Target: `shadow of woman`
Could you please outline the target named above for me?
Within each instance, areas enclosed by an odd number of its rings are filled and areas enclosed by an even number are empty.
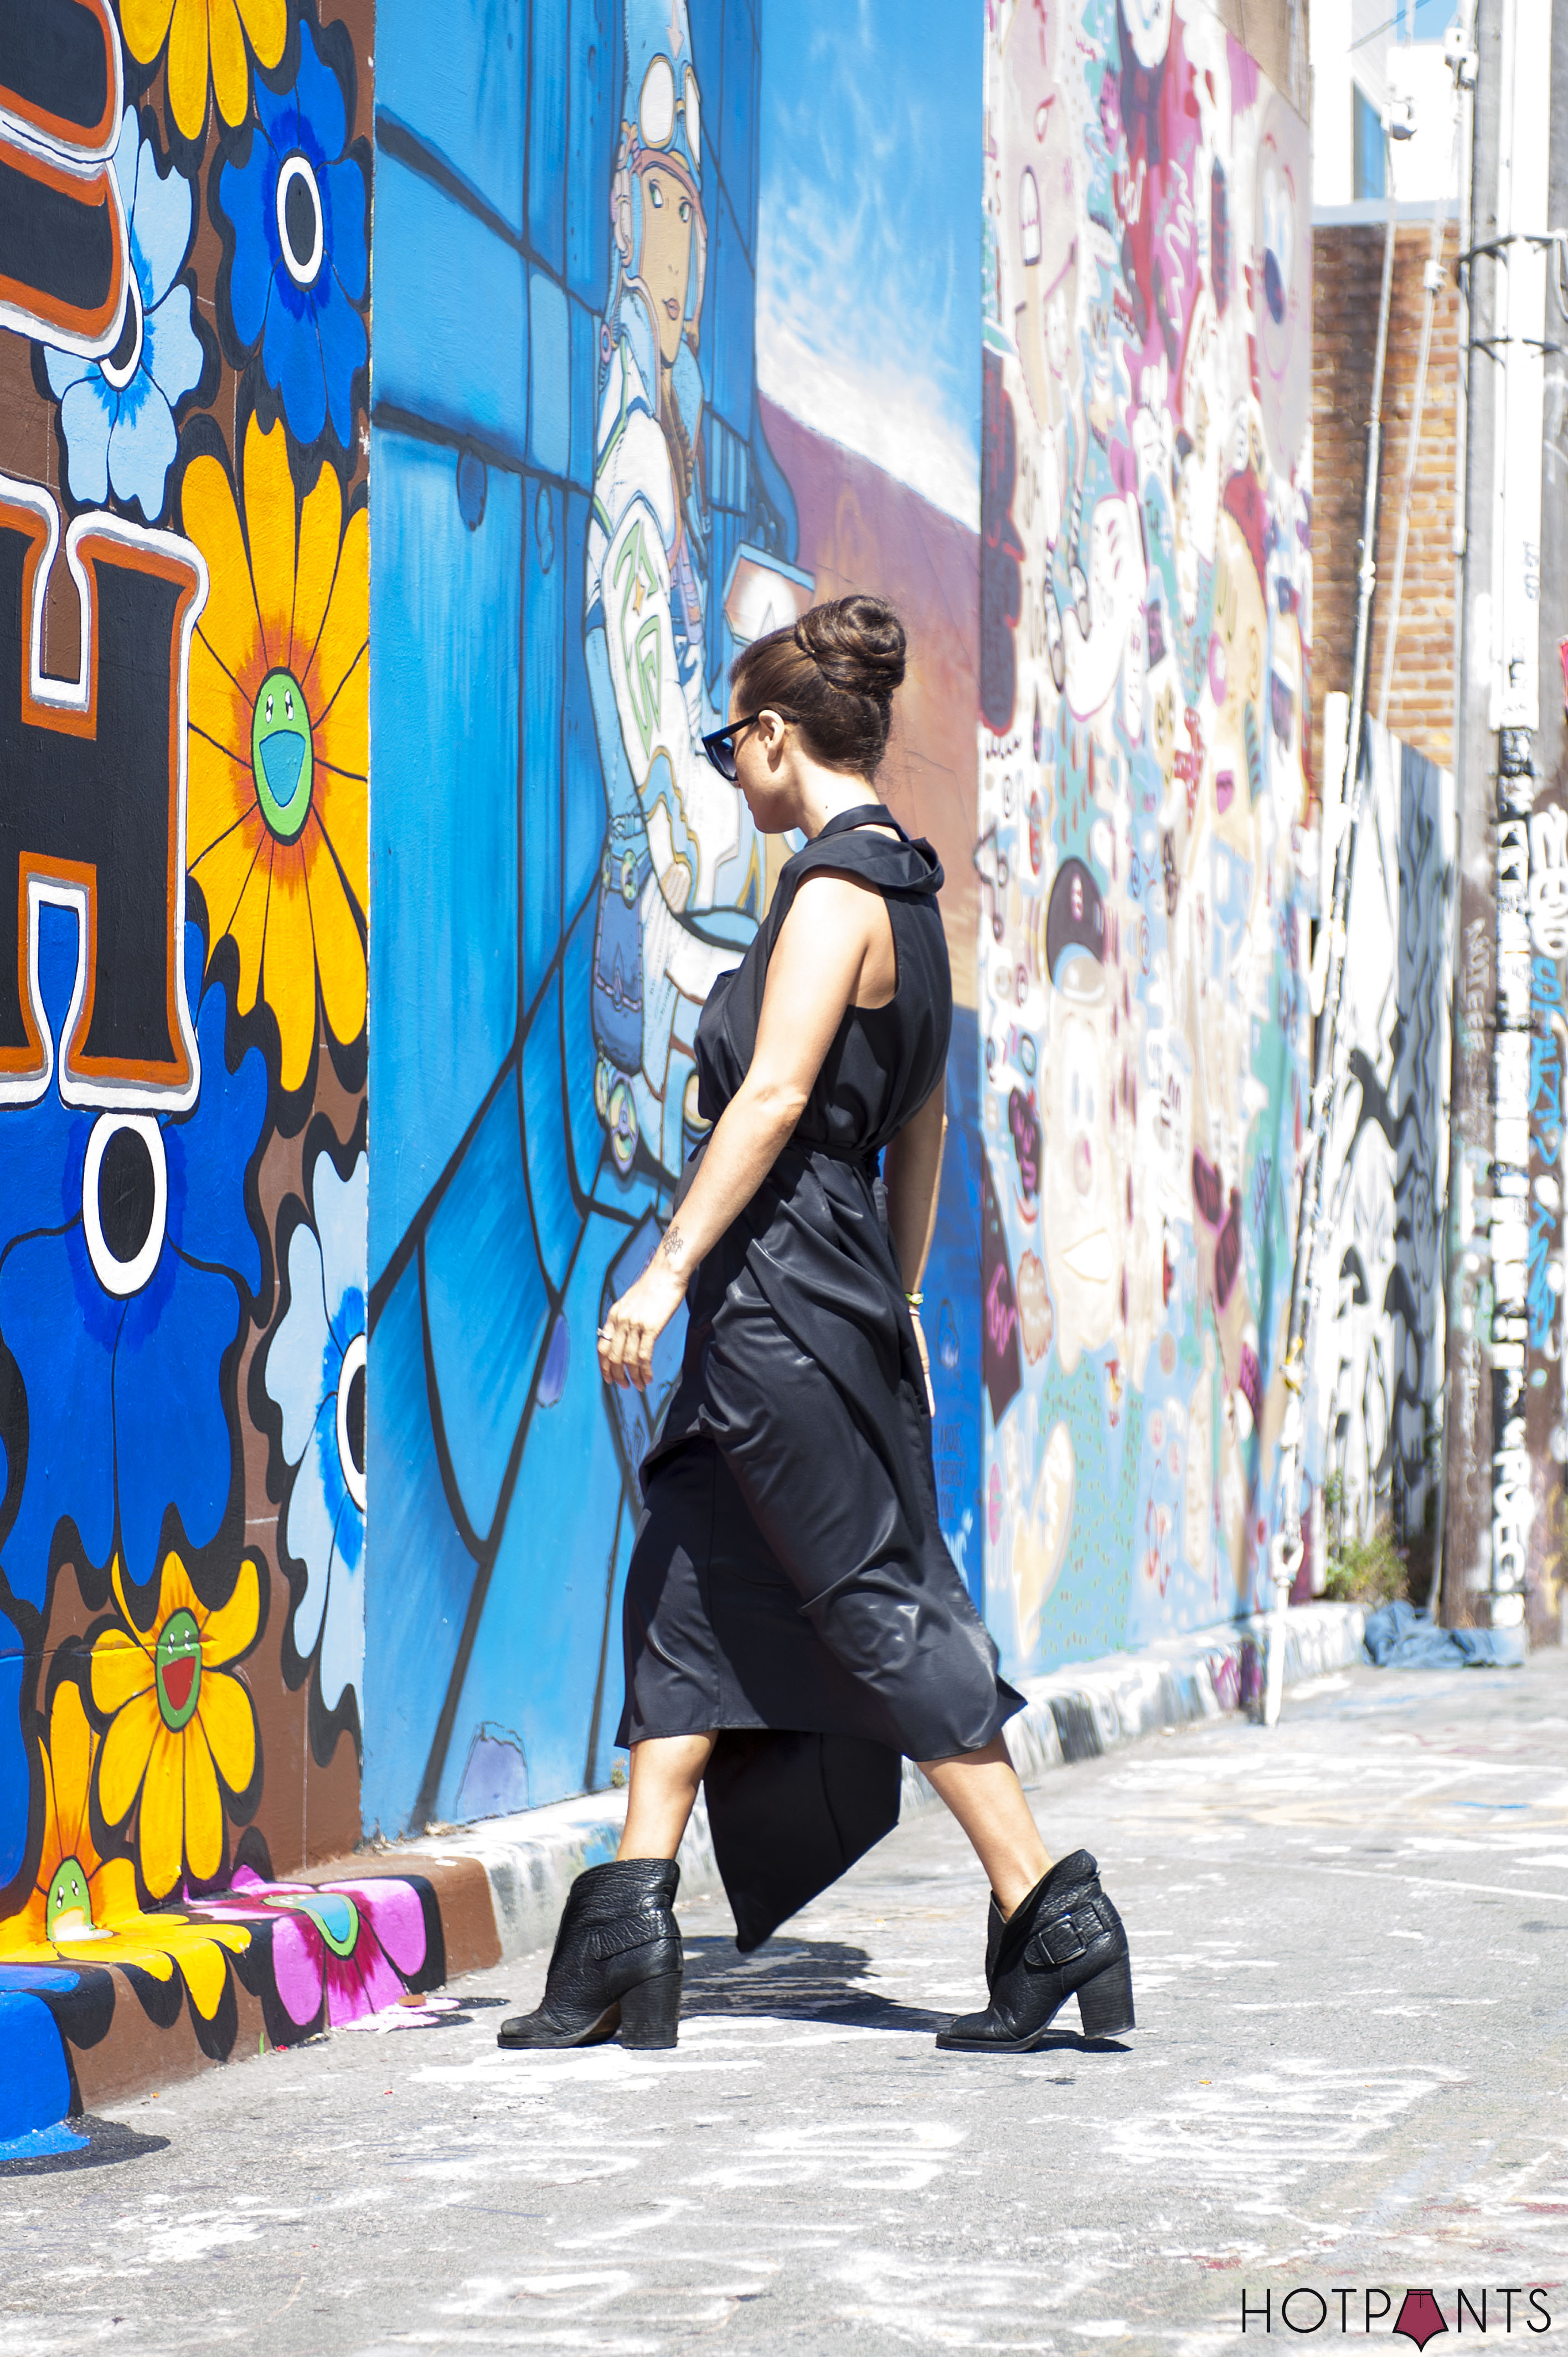
[[[866,1982],[873,1963],[867,1951],[842,1943],[774,1939],[743,1957],[727,1938],[686,1936],[683,1941],[685,1962],[682,2015],[818,2020],[885,2030],[933,2034],[947,2028],[954,2017],[952,2010],[938,2011],[899,2003]],[[1090,2039],[1069,2029],[1052,2028],[1031,2051],[1040,2054],[1119,2054],[1131,2050],[1123,2041],[1109,2038]]]
[[[812,1942],[776,1938],[743,1957],[727,1938],[686,1936],[682,2015],[820,2019],[873,2029],[921,2032],[944,2028],[950,2015],[902,2005],[867,1983],[872,1961],[866,1950],[835,1942]]]

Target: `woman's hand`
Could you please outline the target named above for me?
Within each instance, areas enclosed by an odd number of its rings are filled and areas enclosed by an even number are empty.
[[[651,1379],[653,1345],[684,1299],[687,1281],[661,1244],[640,1276],[610,1308],[597,1337],[598,1359],[604,1381],[618,1386],[645,1390]]]

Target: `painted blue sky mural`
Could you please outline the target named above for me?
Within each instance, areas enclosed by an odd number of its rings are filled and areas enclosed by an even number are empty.
[[[859,452],[962,522],[979,523],[981,148],[983,13],[926,0],[859,0],[850,7],[770,3],[762,8],[761,197],[757,281],[757,372],[761,391],[810,425]]]

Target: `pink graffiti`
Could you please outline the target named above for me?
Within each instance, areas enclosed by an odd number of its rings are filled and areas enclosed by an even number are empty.
[[[987,1329],[993,1351],[1000,1357],[1008,1348],[1017,1318],[1016,1309],[1011,1297],[1004,1269],[999,1265],[993,1272],[986,1298]]]

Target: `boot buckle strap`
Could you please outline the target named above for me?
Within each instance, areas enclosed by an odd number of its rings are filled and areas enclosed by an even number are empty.
[[[1037,1964],[1065,1965],[1081,1957],[1108,1927],[1093,1898],[1087,1898],[1075,1908],[1039,1925],[1026,1949],[1026,1961]]]

